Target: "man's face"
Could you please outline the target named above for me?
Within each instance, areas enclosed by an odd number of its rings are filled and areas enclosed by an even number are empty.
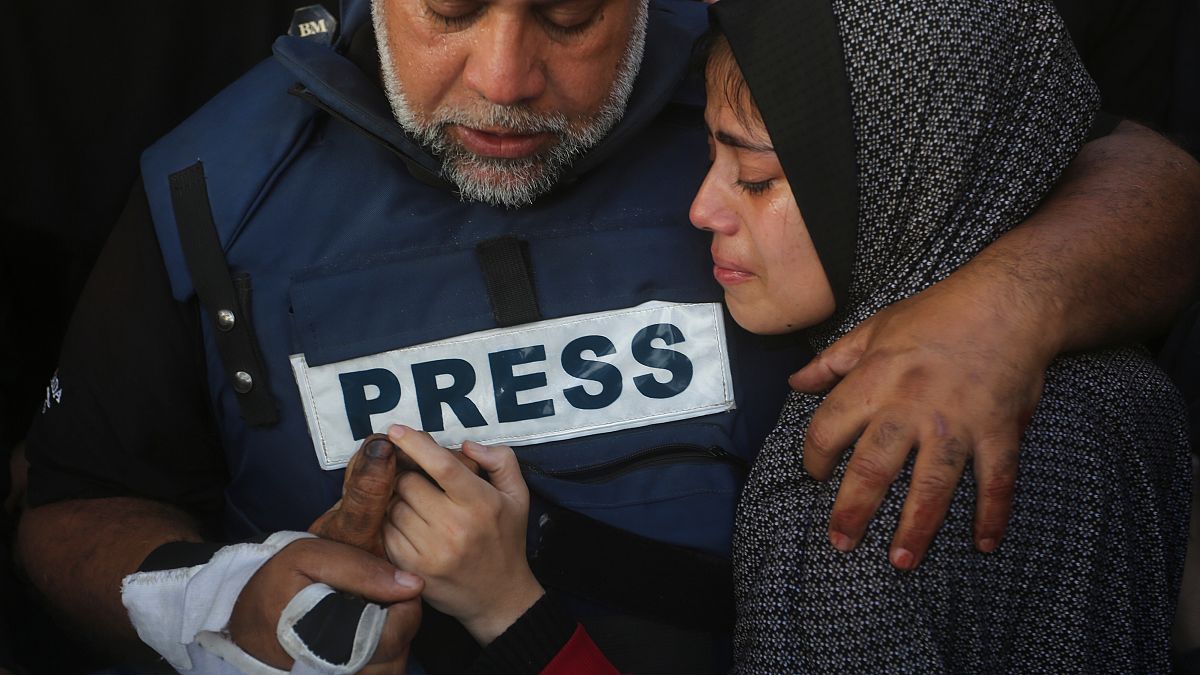
[[[564,168],[603,137],[621,117],[641,59],[646,17],[645,0],[373,0],[372,5],[386,88],[398,121],[407,131],[441,158],[445,174],[458,186],[464,198],[513,207],[527,204],[553,187]]]

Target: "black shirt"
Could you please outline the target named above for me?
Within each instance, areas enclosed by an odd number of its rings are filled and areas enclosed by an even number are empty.
[[[140,496],[178,505],[205,519],[218,515],[226,474],[204,376],[204,357],[195,302],[181,303],[173,299],[144,193],[140,182],[105,247],[82,294],[65,340],[59,366],[41,414],[36,418],[27,440],[31,467],[29,499],[33,505],[74,498]]]
[[[0,125],[6,132],[3,145],[4,185],[0,202],[0,394],[0,452],[23,437],[43,398],[73,306],[135,180],[140,152],[250,67],[270,55],[272,41],[288,29],[293,10],[314,0],[200,0],[124,0],[112,3],[5,2],[0,27],[0,72],[5,102],[0,108]]]
[[[1175,43],[1175,23],[1181,12],[1180,0],[1055,0],[1055,5],[1065,22],[1083,62],[1100,89],[1103,110],[1119,117],[1136,121],[1161,130],[1166,123],[1171,93]]]

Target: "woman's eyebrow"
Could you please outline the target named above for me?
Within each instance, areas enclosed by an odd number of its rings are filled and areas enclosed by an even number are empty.
[[[716,141],[724,145],[754,152],[771,153],[775,152],[774,148],[770,145],[749,140],[720,130],[713,132],[710,129],[710,134],[714,137]]]

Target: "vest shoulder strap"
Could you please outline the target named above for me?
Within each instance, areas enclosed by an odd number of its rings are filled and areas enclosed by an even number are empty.
[[[201,161],[211,201],[212,220],[221,246],[226,251],[238,235],[261,198],[311,129],[319,111],[288,93],[295,77],[274,58],[268,58],[224,90],[179,126],[144,152],[140,162],[143,180],[156,232],[175,298],[183,302],[195,294],[195,284],[189,274],[172,200],[170,177]]]

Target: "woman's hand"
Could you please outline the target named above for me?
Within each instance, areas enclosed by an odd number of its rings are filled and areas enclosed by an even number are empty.
[[[384,544],[388,557],[397,567],[420,575],[425,581],[424,597],[433,607],[458,619],[479,643],[486,645],[500,635],[545,593],[528,566],[525,547],[529,494],[513,451],[505,446],[485,446],[467,441],[461,452],[487,472],[489,481],[480,477],[448,450],[438,445],[429,435],[398,424],[389,430],[389,437],[429,478],[410,471],[396,479],[396,493],[384,529]]]

